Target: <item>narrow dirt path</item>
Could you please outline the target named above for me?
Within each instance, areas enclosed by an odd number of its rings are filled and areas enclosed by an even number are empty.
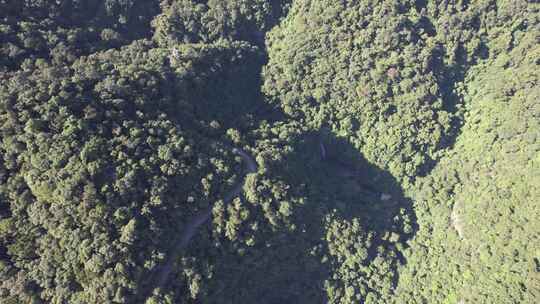
[[[194,216],[185,226],[183,231],[177,240],[172,250],[169,254],[164,264],[157,269],[155,274],[150,276],[150,286],[148,290],[149,294],[143,294],[144,300],[157,288],[163,288],[167,282],[170,275],[174,269],[174,264],[176,259],[182,250],[187,247],[190,241],[197,232],[199,227],[211,218],[212,210],[213,206],[210,207]],[[224,195],[223,200],[226,205],[234,198],[241,193],[244,183],[246,174],[257,172],[257,163],[251,155],[241,149],[237,148],[229,147],[233,153],[240,156],[243,160],[245,168],[244,176],[242,178],[233,188]]]

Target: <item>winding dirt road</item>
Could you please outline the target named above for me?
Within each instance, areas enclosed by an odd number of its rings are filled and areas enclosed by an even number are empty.
[[[172,250],[169,254],[164,264],[159,267],[154,275],[150,276],[149,289],[150,293],[157,288],[163,289],[171,273],[174,269],[174,263],[181,251],[185,248],[196,233],[199,227],[211,218],[213,205],[207,209],[194,216],[186,225],[183,231],[177,240]],[[229,146],[233,153],[241,157],[243,160],[245,168],[245,172],[243,178],[223,197],[223,201],[226,205],[234,198],[241,193],[244,184],[245,176],[250,173],[255,173],[257,170],[257,163],[251,155],[239,148],[234,148]],[[148,295],[144,295],[145,299]]]
[[[213,206],[212,206],[200,212],[191,219],[184,227],[182,232],[174,243],[164,263],[157,268],[154,273],[149,275],[146,281],[148,282],[140,294],[143,303],[151,296],[153,291],[158,288],[163,289],[165,286],[171,274],[175,269],[174,264],[181,251],[185,249],[200,227],[211,218]],[[245,176],[250,173],[255,173],[258,168],[257,164],[253,157],[242,149],[226,146],[235,154],[239,156],[243,159],[244,167],[244,176],[235,184],[233,188],[224,195],[223,200],[224,204],[226,205],[242,192],[245,180]],[[347,178],[355,177],[357,173],[356,171],[338,161],[338,167],[344,171]],[[322,143],[320,144],[322,161],[329,161],[326,153],[326,149]],[[381,194],[367,185],[362,184],[368,193],[374,194],[377,196]]]

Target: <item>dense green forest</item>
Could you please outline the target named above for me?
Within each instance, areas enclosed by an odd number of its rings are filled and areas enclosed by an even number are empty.
[[[77,0],[0,0],[0,303],[136,303],[159,304],[186,303],[393,303],[398,304],[539,303],[540,291],[540,4],[530,0]]]

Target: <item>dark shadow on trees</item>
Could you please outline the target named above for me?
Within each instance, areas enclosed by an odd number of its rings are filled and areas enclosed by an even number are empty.
[[[309,200],[318,201],[328,210],[335,208],[344,219],[359,218],[366,231],[374,232],[376,236],[375,241],[375,246],[380,245],[393,247],[399,243],[404,246],[417,230],[417,223],[411,200],[404,195],[403,190],[394,177],[388,172],[367,161],[362,155],[347,139],[339,137],[324,131],[316,133],[307,134],[295,143],[295,153],[290,161],[296,165],[297,178],[308,186],[306,192]],[[399,236],[399,241],[394,244],[386,239],[393,233]],[[326,158],[321,156],[321,145],[325,150]],[[401,262],[405,262],[403,257],[397,252]]]
[[[333,212],[346,220],[359,219],[365,231],[373,233],[374,238],[365,267],[372,262],[381,248],[395,253],[396,258],[390,263],[393,273],[393,288],[398,283],[397,266],[407,263],[401,251],[417,229],[416,217],[414,213],[411,200],[406,197],[396,180],[387,172],[371,164],[347,141],[330,134],[321,135],[323,132],[310,132],[292,140],[290,144],[294,150],[285,159],[274,167],[273,177],[289,185],[292,193],[305,198],[305,204],[294,207],[292,219],[295,229],[280,229],[270,232],[253,247],[246,247],[241,255],[237,253],[240,246],[235,242],[225,242],[225,247],[214,261],[216,269],[209,299],[221,303],[327,303],[324,281],[332,278],[333,272],[331,263],[322,261],[328,250],[323,240],[326,234],[325,216]],[[260,207],[250,206],[250,218],[245,226],[257,221],[261,226],[265,220]],[[321,157],[321,144],[326,148],[326,158]],[[200,252],[194,256],[206,253],[199,247]],[[242,204],[250,205],[249,201]]]
[[[267,56],[264,50],[260,49],[250,50],[240,50],[241,56],[236,56],[233,60],[235,50],[227,50],[222,54],[212,54],[212,56],[219,56],[223,58],[216,62],[212,58],[200,59],[199,74],[205,76],[190,79],[185,91],[190,93],[189,100],[196,101],[192,106],[197,120],[209,123],[215,120],[220,124],[223,131],[229,128],[244,130],[255,129],[263,119],[269,122],[285,120],[285,116],[279,108],[266,102],[261,90],[263,82],[262,77],[262,69],[267,61]]]
[[[333,270],[329,262],[321,262],[328,249],[322,240],[326,237],[325,216],[333,212],[346,220],[359,219],[365,231],[372,233],[374,238],[369,250],[368,265],[375,257],[379,248],[394,252],[396,257],[391,263],[395,275],[393,279],[396,285],[398,265],[406,263],[401,251],[417,229],[416,218],[410,200],[404,196],[403,191],[396,180],[387,172],[369,163],[353,145],[346,140],[324,131],[312,131],[290,139],[286,144],[292,146],[292,151],[281,162],[272,164],[271,179],[283,182],[289,186],[294,196],[305,198],[305,204],[294,206],[291,223],[271,230],[260,205],[251,205],[244,198],[242,204],[247,205],[251,214],[241,228],[247,231],[249,224],[260,223],[263,237],[252,246],[247,246],[236,241],[217,240],[211,237],[212,226],[209,222],[200,230],[183,257],[206,257],[196,263],[200,273],[205,273],[207,266],[212,268],[212,278],[202,284],[209,284],[201,300],[193,303],[327,303],[324,281],[331,278]],[[264,121],[270,122],[287,121],[287,117],[280,109],[266,101],[261,91],[262,83],[261,71],[268,58],[264,49],[259,48],[257,52],[243,52],[241,61],[222,61],[204,66],[200,75],[205,75],[192,80],[185,92],[193,92],[187,99],[198,101],[192,105],[197,120],[209,123],[215,120],[220,124],[222,132],[231,127],[241,130],[254,130]],[[169,280],[169,288],[179,295],[190,294],[180,265],[176,277]],[[321,157],[321,144],[326,148],[326,158]],[[220,247],[216,248],[216,242],[221,242]]]
[[[415,6],[418,11],[422,11],[421,10],[426,8],[427,6],[427,0],[416,0],[415,2]]]
[[[263,29],[259,29],[254,19],[247,19],[244,24],[237,24],[237,32],[233,39],[247,41],[254,45],[258,46],[259,48],[264,49],[266,41],[265,40],[266,31],[271,29],[278,24],[281,18],[286,15],[293,0],[268,0],[267,5],[271,8],[271,12],[265,19],[265,24]]]
[[[331,263],[321,261],[328,249],[322,240],[326,237],[325,216],[334,212],[346,220],[359,219],[365,231],[373,234],[373,242],[369,250],[368,265],[375,257],[380,248],[395,253],[396,258],[390,262],[394,276],[394,286],[397,281],[397,267],[406,262],[400,250],[415,233],[417,225],[411,201],[405,197],[397,181],[387,172],[369,163],[351,143],[324,130],[306,133],[277,143],[289,145],[293,150],[281,162],[271,164],[271,178],[289,185],[294,196],[305,198],[305,204],[294,206],[291,223],[263,233],[264,237],[251,247],[236,242],[217,240],[211,237],[212,225],[208,223],[200,229],[181,258],[204,257],[195,262],[201,274],[206,272],[205,267],[212,267],[212,279],[203,279],[203,283],[210,286],[200,303],[326,303],[325,281],[332,278],[333,271]],[[231,127],[241,130],[254,130],[264,121],[270,122],[287,121],[286,115],[276,106],[266,102],[261,90],[262,83],[261,70],[267,59],[264,50],[242,52],[241,61],[229,60],[229,50],[217,55],[226,58],[216,62],[201,60],[197,69],[202,76],[193,77],[184,91],[189,92],[190,96],[178,96],[179,99],[197,101],[189,105],[195,114],[194,119],[209,124],[215,120],[220,124],[222,132]],[[260,205],[254,206],[244,200],[243,204],[249,206],[250,216],[241,229],[246,229],[247,225],[257,223],[261,226],[270,226]],[[171,276],[168,289],[184,295],[190,292],[185,282],[184,267],[179,265],[175,278]],[[325,147],[327,157],[321,158],[321,144]],[[215,241],[222,241],[221,248],[216,248]],[[219,139],[221,135],[203,134]]]
[[[139,1],[127,0],[37,1],[22,1],[10,0],[0,2],[0,18],[3,26],[10,30],[4,30],[0,35],[0,45],[6,46],[6,50],[0,52],[0,70],[5,69],[9,71],[19,70],[24,59],[43,59],[56,65],[62,66],[72,63],[75,58],[110,49],[118,49],[140,39],[146,38],[150,39],[152,35],[151,21],[160,11],[159,0]]]
[[[463,123],[462,114],[460,111],[460,107],[464,102],[462,93],[458,93],[458,84],[464,81],[467,70],[471,63],[468,62],[467,53],[463,46],[459,45],[456,51],[456,63],[449,65],[445,62],[445,51],[442,47],[437,49],[433,52],[430,64],[430,68],[433,70],[439,86],[439,93],[440,97],[443,101],[443,109],[447,112],[452,115],[449,130],[441,139],[437,146],[437,150],[452,149],[458,137],[461,133],[461,128]],[[427,161],[420,169],[418,173],[421,177],[427,176],[431,172],[438,162],[436,158]]]

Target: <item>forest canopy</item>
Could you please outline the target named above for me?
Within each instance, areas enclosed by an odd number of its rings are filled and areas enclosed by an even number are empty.
[[[540,297],[540,5],[534,1],[306,0],[106,0],[26,1],[0,0],[0,303],[430,303],[536,303]]]

